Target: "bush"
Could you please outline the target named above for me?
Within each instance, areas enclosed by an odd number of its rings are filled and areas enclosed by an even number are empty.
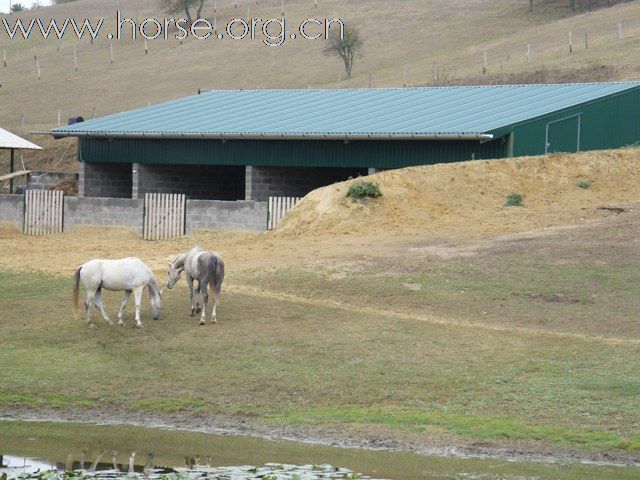
[[[516,193],[510,193],[506,198],[505,206],[523,206],[523,201],[524,197],[522,194]]]
[[[590,188],[591,184],[592,183],[588,180],[581,180],[578,182],[578,186],[583,189],[587,189]]]
[[[354,199],[371,198],[376,198],[382,195],[379,184],[371,182],[361,182],[359,183],[354,183],[349,186],[347,193],[347,197]]]

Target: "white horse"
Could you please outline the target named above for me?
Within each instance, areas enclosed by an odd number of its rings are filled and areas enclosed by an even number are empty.
[[[142,326],[140,319],[140,304],[143,291],[148,286],[151,300],[152,313],[154,320],[158,320],[161,303],[162,290],[158,290],[155,278],[149,267],[138,258],[131,257],[117,260],[110,260],[94,259],[80,266],[74,274],[73,297],[74,308],[78,309],[78,302],[79,284],[82,283],[86,290],[86,297],[84,305],[88,323],[91,328],[95,327],[91,317],[91,307],[95,300],[95,306],[108,324],[114,324],[106,313],[102,304],[101,292],[103,288],[112,291],[124,291],[123,297],[118,315],[118,326],[124,326],[123,313],[132,292],[134,294],[135,306],[135,319],[137,329]]]
[[[193,316],[198,308],[198,292],[203,295],[203,305],[200,322],[201,326],[206,323],[206,310],[209,296],[207,290],[208,286],[214,301],[211,317],[212,323],[217,323],[217,316],[216,311],[219,304],[218,298],[224,277],[225,266],[222,258],[218,253],[206,251],[198,246],[187,252],[182,254],[169,264],[167,288],[171,289],[179,280],[182,272],[185,271],[191,299],[191,315]],[[198,280],[199,284],[197,289],[194,293],[193,280]]]

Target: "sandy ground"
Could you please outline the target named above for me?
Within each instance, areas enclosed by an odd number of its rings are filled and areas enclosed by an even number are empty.
[[[372,176],[321,188],[311,193],[288,215],[275,233],[275,237],[287,237],[354,233],[360,235],[377,234],[384,231],[405,234],[409,233],[470,238],[480,238],[578,222],[594,217],[599,206],[640,201],[640,149],[617,150],[499,160],[477,161],[416,167],[382,172]],[[380,185],[383,197],[365,202],[346,199],[348,185],[362,181],[372,181]],[[524,196],[523,207],[508,207],[503,204],[510,193],[518,193]],[[579,188],[579,181],[589,181],[589,188]]]
[[[12,225],[0,224],[0,267],[15,270],[37,270],[59,275],[69,275],[81,264],[92,258],[116,258],[137,255],[158,273],[164,273],[167,263],[179,253],[198,245],[221,252],[231,272],[249,269],[266,269],[319,264],[324,266],[347,265],[375,255],[393,256],[406,250],[406,246],[418,242],[427,249],[447,256],[452,245],[496,238],[531,231],[578,226],[596,222],[616,213],[600,208],[610,206],[633,209],[640,200],[640,149],[621,150],[435,165],[382,172],[363,179],[379,183],[383,194],[381,198],[365,202],[346,199],[348,185],[361,179],[339,183],[313,191],[298,204],[275,231],[261,234],[242,232],[198,232],[176,240],[151,242],[143,240],[131,230],[120,228],[82,227],[60,235],[39,237],[23,235]],[[514,192],[524,194],[524,207],[504,207],[505,197]],[[580,180],[590,181],[590,187],[585,189],[578,187]]]

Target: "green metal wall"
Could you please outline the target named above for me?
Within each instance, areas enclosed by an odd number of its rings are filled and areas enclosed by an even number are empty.
[[[547,124],[576,115],[580,115],[580,133],[579,137],[580,151],[607,149],[623,147],[640,141],[640,90],[636,89],[571,108],[559,111],[549,115],[514,126],[510,130],[513,134],[513,156],[535,155],[544,154],[545,150]],[[509,130],[503,129],[494,133],[501,134],[507,134]]]
[[[108,162],[178,164],[207,164],[230,165],[329,167],[382,168],[397,168],[414,165],[461,161],[472,159],[498,158],[507,156],[507,143],[505,138],[483,143],[476,141],[352,141],[348,142],[340,141],[305,140],[299,141],[271,140],[230,140],[225,142],[217,140],[108,139],[100,138],[81,138],[78,155],[80,162]]]

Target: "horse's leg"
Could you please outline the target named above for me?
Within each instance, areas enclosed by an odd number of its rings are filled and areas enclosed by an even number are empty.
[[[189,288],[191,304],[191,311],[190,316],[194,316],[196,308],[194,300],[194,296],[193,277],[187,274],[186,277],[187,283]]]
[[[119,326],[123,326],[124,324],[124,310],[128,302],[132,292],[131,290],[125,290],[121,303],[120,309],[118,315],[118,321],[117,325]]]
[[[86,293],[85,301],[84,303],[85,307],[86,321],[90,328],[95,328],[95,325],[92,320],[91,315],[91,309],[94,299],[96,291],[87,288]]]
[[[197,287],[195,290],[195,311],[197,314],[200,310],[199,296],[198,298],[201,288],[201,280],[199,279],[196,281],[198,282]]]
[[[214,297],[213,302],[213,307],[211,319],[212,323],[217,323],[217,316],[216,312],[218,304],[217,299],[217,297]]]
[[[207,290],[207,282],[205,281],[199,280],[199,290],[203,297],[203,304],[201,314],[200,325],[205,325],[206,321],[206,310],[209,296]]]
[[[135,314],[136,328],[140,328],[142,325],[140,318],[140,308],[142,295],[144,287],[138,287],[132,292],[134,293],[135,307]]]
[[[108,324],[113,325],[113,323],[110,319],[105,311],[102,303],[101,288],[98,288],[95,294],[95,305],[96,309],[100,312],[104,319]]]

